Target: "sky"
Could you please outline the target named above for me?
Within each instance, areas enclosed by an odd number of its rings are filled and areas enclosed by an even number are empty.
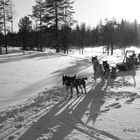
[[[121,21],[122,18],[130,21],[134,21],[136,19],[140,24],[140,0],[75,0],[74,7],[75,12],[74,17],[78,22],[80,24],[81,22],[85,22],[86,24],[92,26],[96,26],[99,22],[101,18],[103,22],[107,17],[109,19],[116,18],[117,21]],[[31,14],[32,12],[32,6],[34,5],[35,1],[36,0],[13,0],[15,4],[16,15],[15,18],[14,26],[14,30],[18,30],[18,25],[19,19],[20,19],[26,15]]]

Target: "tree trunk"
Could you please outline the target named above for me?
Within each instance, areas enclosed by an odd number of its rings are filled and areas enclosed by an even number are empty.
[[[11,21],[11,45],[14,49],[13,37],[13,18]]]
[[[109,45],[107,45],[107,53],[109,56]]]
[[[7,42],[7,38],[5,34],[5,42],[6,54],[8,54]]]
[[[58,11],[57,6],[57,2],[55,2],[55,37],[56,43],[55,48],[56,46],[55,50],[56,48],[56,52],[59,52],[58,43],[58,13],[57,9]]]
[[[5,16],[5,8],[3,11],[4,19],[3,17],[4,22],[3,20],[4,26],[4,39],[6,51],[6,54],[8,54],[7,42],[6,31],[6,23],[5,19],[6,21]]]
[[[111,55],[113,55],[113,43],[111,43]]]
[[[43,49],[42,44],[42,17],[41,6],[40,9],[40,51],[44,50]]]
[[[82,47],[82,56],[83,54],[83,45]]]
[[[2,55],[2,49],[0,45],[0,55]]]

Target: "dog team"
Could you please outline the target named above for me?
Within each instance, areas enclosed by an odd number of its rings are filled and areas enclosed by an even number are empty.
[[[95,80],[100,77],[102,81],[103,80],[110,78],[114,78],[114,80],[117,76],[117,67],[110,67],[109,63],[107,61],[103,61],[102,65],[97,58],[97,56],[93,57],[92,57],[91,61],[92,61],[94,73],[94,80]]]
[[[67,96],[69,96],[69,92],[70,94],[70,98],[74,97],[73,96],[73,89],[76,89],[77,99],[80,95],[80,93],[79,88],[81,91],[81,93],[85,93],[86,95],[86,82],[87,78],[77,78],[77,76],[76,75],[72,76],[64,75],[62,77],[62,84],[66,86]],[[96,78],[101,78],[101,80],[104,80],[109,78],[113,78],[115,79],[117,75],[117,71],[116,67],[111,67],[111,68],[110,70],[110,66],[107,61],[103,61],[103,62],[104,63],[100,64],[97,58],[97,56],[93,57],[92,57],[91,61],[92,61],[94,73],[94,80],[98,79]],[[69,91],[70,89],[70,92]]]

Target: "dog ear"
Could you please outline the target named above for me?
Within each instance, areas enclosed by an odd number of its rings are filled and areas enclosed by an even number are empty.
[[[74,78],[76,78],[76,74],[75,73]]]

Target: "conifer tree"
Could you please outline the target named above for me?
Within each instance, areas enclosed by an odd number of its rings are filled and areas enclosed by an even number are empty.
[[[2,30],[3,28],[4,34],[4,45],[6,49],[6,55],[8,53],[7,42],[6,33],[7,35],[7,28],[6,24],[9,17],[7,16],[8,14],[7,15],[8,11],[8,8],[10,4],[10,1],[8,0],[0,0],[0,25]]]
[[[30,19],[28,18],[30,17],[24,16],[25,17],[21,18],[18,24],[19,28],[19,35],[21,36],[23,45],[23,50],[27,50],[28,48],[28,42],[27,41],[29,32],[32,30],[32,23]]]
[[[43,35],[43,20],[45,8],[45,4],[43,0],[36,0],[35,3],[36,1],[35,6],[32,7],[32,15],[30,15],[33,20],[35,20],[36,24],[36,31],[39,30],[40,34],[39,42],[40,46],[40,49],[38,48],[41,52],[43,49],[43,45],[42,47],[43,38],[42,40],[43,36],[42,33]],[[38,23],[39,21],[39,25],[38,27]]]

